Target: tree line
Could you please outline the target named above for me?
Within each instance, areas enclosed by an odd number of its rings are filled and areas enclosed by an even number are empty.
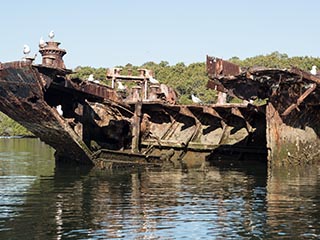
[[[191,94],[194,94],[201,98],[202,101],[209,104],[211,103],[215,103],[217,97],[215,91],[207,89],[206,86],[208,79],[206,69],[205,62],[191,63],[193,64],[186,65],[182,62],[170,66],[167,61],[162,61],[159,63],[151,62],[147,62],[140,66],[135,66],[129,63],[123,66],[115,66],[123,69],[121,73],[126,74],[130,68],[134,74],[138,75],[138,68],[146,68],[151,70],[155,73],[155,77],[158,81],[174,88],[178,95],[180,104],[188,104],[192,103],[191,98]],[[313,65],[320,66],[320,58],[308,56],[300,57],[290,57],[284,53],[280,53],[276,51],[266,55],[259,55],[254,57],[250,57],[242,60],[236,56],[226,60],[236,64],[242,67],[251,67],[258,66],[270,68],[277,68],[281,69],[290,68],[294,66],[306,71],[309,71]],[[86,66],[88,67],[76,67],[74,76],[85,80],[92,72],[94,74],[95,78],[101,81],[105,81],[106,75],[106,68],[95,68]]]
[[[114,66],[117,67],[122,68],[122,74],[127,74],[129,69],[132,71],[133,75],[138,75],[138,68],[145,68],[153,71],[156,79],[161,83],[167,84],[175,89],[178,95],[180,104],[188,104],[192,103],[191,94],[194,94],[200,98],[205,103],[211,104],[216,102],[217,98],[217,92],[206,88],[208,78],[207,76],[205,62],[192,63],[187,65],[182,62],[171,65],[166,61],[162,61],[159,63],[149,61],[139,66],[135,66],[129,63],[123,66]],[[266,55],[259,55],[254,57],[250,57],[242,60],[236,56],[226,60],[232,62],[242,67],[249,67],[260,66],[270,68],[277,68],[284,69],[294,66],[306,71],[309,71],[313,65],[320,67],[320,57],[304,56],[298,56],[290,57],[284,53],[280,53],[276,51]],[[94,74],[95,79],[110,85],[106,80],[106,74],[107,68],[96,68],[88,66],[80,66],[75,68],[72,77],[77,77],[83,79],[87,79],[90,74]],[[9,119],[4,114],[0,114],[0,135],[8,134],[11,135],[22,135],[26,134],[26,130],[16,123],[11,123]],[[232,101],[237,101],[237,98]]]

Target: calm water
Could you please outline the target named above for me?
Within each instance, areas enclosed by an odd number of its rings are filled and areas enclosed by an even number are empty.
[[[208,172],[193,171],[185,172],[178,170],[171,171],[141,170],[103,171],[94,169],[55,167],[53,155],[54,151],[37,139],[0,139],[0,239],[294,239],[320,239],[320,168],[315,166],[277,170],[267,173],[266,167],[261,164],[247,164],[243,166],[210,166]]]

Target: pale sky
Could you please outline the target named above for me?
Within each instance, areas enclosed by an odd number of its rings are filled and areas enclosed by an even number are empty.
[[[19,60],[23,55],[22,50],[24,44],[28,44],[31,48],[32,53],[36,53],[38,49],[38,43],[41,36],[47,40],[50,30],[54,30],[56,35],[55,40],[61,42],[61,47],[67,50],[68,54],[64,58],[67,68],[73,68],[77,66],[108,67],[130,63],[134,65],[140,65],[149,61],[159,62],[167,60],[171,66],[181,61],[187,64],[195,62],[204,62],[207,54],[227,59],[234,56],[238,56],[242,59],[262,54],[268,54],[275,51],[286,53],[290,56],[320,56],[320,12],[320,1],[314,0],[292,1],[270,0],[266,1],[232,0],[227,1],[205,0],[160,0],[156,1],[148,0],[94,0],[86,1],[76,0],[36,1],[7,1],[1,1],[0,8],[1,33],[0,62]],[[40,63],[40,53],[36,61]]]

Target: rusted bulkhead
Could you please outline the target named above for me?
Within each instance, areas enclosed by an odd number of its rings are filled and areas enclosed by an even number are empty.
[[[220,74],[216,69],[215,64],[215,58],[207,57],[207,71],[210,78],[207,86],[214,89],[216,84],[220,84],[223,86],[221,89],[231,95],[247,101],[253,101],[259,99],[266,100],[266,134],[267,146],[269,150],[269,159],[275,164],[279,164],[291,162],[298,163],[319,160],[320,156],[319,143],[320,126],[319,95],[320,94],[319,87],[320,80],[319,76],[301,70],[295,67],[288,69],[272,69],[259,67],[243,69],[238,72],[231,71]],[[231,64],[226,61],[220,59],[219,61],[222,69]]]

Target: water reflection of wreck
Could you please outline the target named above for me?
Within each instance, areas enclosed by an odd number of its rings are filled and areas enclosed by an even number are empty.
[[[104,166],[119,164],[161,165],[165,162],[169,162],[176,166],[183,164],[190,166],[200,166],[208,156],[215,159],[226,153],[238,159],[250,156],[266,156],[268,146],[276,141],[270,135],[273,131],[279,131],[271,124],[277,124],[277,118],[269,116],[277,112],[271,103],[267,107],[267,119],[265,106],[258,107],[248,103],[234,104],[222,102],[211,105],[177,105],[175,91],[163,84],[150,84],[152,72],[141,68],[139,76],[133,76],[130,72],[126,75],[121,75],[120,69],[112,69],[108,71],[107,76],[110,86],[103,84],[72,77],[70,70],[66,69],[62,58],[67,51],[59,48],[59,42],[50,41],[39,49],[42,56],[42,64],[35,65],[32,58],[28,58],[23,61],[4,63],[0,64],[0,110],[24,126],[56,150],[56,160],[73,161]],[[215,63],[208,60],[208,74],[216,82],[208,84],[223,92],[227,88],[238,97],[245,92],[244,100],[257,95],[260,98],[269,97],[273,100],[273,95],[267,94],[274,86],[247,79],[243,73],[236,72],[238,81],[229,81],[230,76],[225,76],[213,71]],[[315,88],[314,82],[306,77],[306,73],[274,70],[265,72],[253,72],[252,76],[270,73],[274,79],[273,84],[289,75],[299,83],[308,80],[311,90]],[[127,83],[132,86],[124,91],[115,88],[119,81]],[[289,116],[294,107],[289,107],[283,112]],[[296,109],[302,102],[300,97],[297,101]],[[57,107],[62,107],[62,113],[57,112]],[[263,97],[256,91],[262,91]],[[264,79],[259,76],[253,79]],[[241,82],[240,86],[232,85]]]

